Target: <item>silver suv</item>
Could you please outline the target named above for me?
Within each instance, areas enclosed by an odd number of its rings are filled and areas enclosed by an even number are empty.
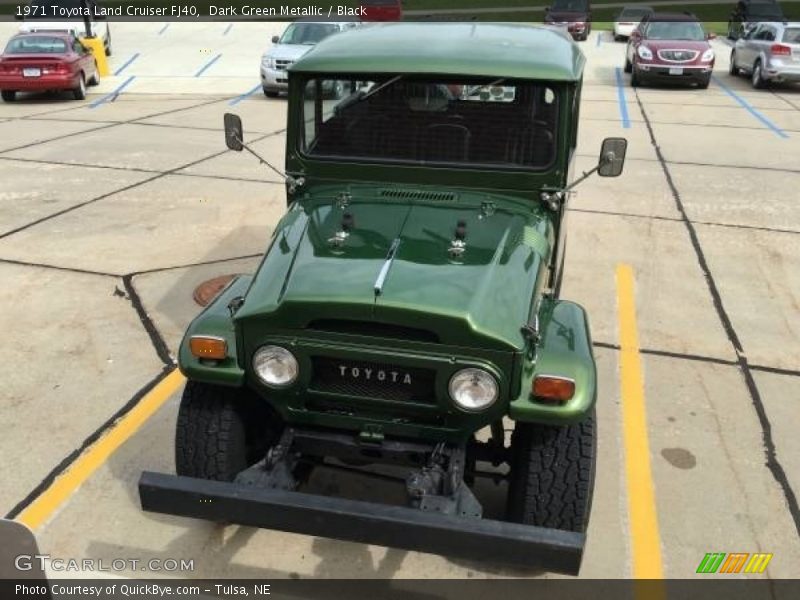
[[[350,29],[359,25],[360,21],[310,21],[302,20],[290,24],[281,36],[274,36],[272,40],[273,46],[262,56],[260,71],[262,87],[265,95],[269,97],[277,97],[281,91],[288,91],[288,80],[287,69],[315,45],[330,35]]]
[[[766,22],[758,24],[743,37],[737,40],[731,54],[730,63],[730,74],[735,76],[743,73],[750,75],[754,88],[764,88],[769,82],[800,82],[800,22],[781,23],[777,22]]]

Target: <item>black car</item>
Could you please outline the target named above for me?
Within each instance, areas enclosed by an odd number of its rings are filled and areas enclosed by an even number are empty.
[[[544,23],[550,25],[565,27],[575,40],[586,40],[591,31],[591,7],[590,0],[554,0],[553,5],[545,9],[546,13],[544,19]]]
[[[776,0],[738,0],[735,8],[730,17],[728,24],[728,38],[734,40],[738,39],[744,36],[751,27],[760,22],[783,22],[785,17],[779,4]]]

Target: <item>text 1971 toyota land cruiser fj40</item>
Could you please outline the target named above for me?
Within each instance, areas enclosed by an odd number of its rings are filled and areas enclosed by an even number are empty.
[[[144,510],[503,563],[530,565],[567,573],[578,573],[589,517],[594,477],[596,372],[587,317],[582,307],[559,298],[564,258],[566,208],[576,145],[584,56],[564,32],[522,25],[400,23],[354,30],[326,39],[290,68],[286,157],[287,209],[254,276],[238,276],[191,324],[179,349],[179,367],[188,379],[179,411],[176,439],[177,476],[144,472],[138,485]],[[365,466],[403,470],[405,506],[303,492],[314,468]],[[486,519],[472,484],[489,464],[508,482],[505,519]],[[583,175],[617,176],[622,171],[627,141],[614,137],[604,141],[598,166]],[[255,152],[243,143],[240,119],[226,114],[226,142],[231,149]],[[337,98],[324,92],[333,87],[344,90]]]

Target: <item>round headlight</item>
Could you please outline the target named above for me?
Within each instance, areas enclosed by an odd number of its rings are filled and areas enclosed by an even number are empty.
[[[457,406],[463,410],[473,412],[484,410],[493,404],[498,396],[498,385],[494,377],[487,372],[476,368],[467,368],[456,373],[451,379],[449,385],[449,392],[452,399]]]
[[[297,378],[299,370],[298,362],[288,350],[277,346],[263,346],[257,350],[253,358],[253,368],[260,379],[267,385],[273,387],[285,387],[293,383]]]

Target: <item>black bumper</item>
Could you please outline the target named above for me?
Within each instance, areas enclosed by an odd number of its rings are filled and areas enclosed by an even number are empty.
[[[290,532],[431,553],[495,564],[508,564],[545,569],[549,571],[574,575],[578,573],[585,541],[584,534],[485,519],[467,518],[427,512],[417,509],[286,491],[262,489],[236,483],[213,481],[149,472],[143,472],[139,482],[139,491],[142,509],[148,511]]]

